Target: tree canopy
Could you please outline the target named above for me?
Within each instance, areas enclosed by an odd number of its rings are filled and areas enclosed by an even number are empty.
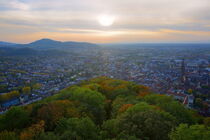
[[[67,140],[71,139],[82,140],[136,140],[192,140],[196,139],[207,140],[209,139],[209,118],[204,118],[200,116],[194,111],[188,109],[177,101],[165,95],[160,95],[152,92],[149,88],[142,85],[138,85],[132,82],[108,78],[106,77],[100,77],[81,82],[80,84],[68,87],[60,91],[56,94],[34,103],[20,107],[13,107],[4,114],[0,115],[0,140]],[[25,88],[23,92],[27,93],[32,90],[29,88]]]

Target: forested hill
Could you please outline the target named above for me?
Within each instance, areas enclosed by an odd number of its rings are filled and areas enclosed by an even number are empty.
[[[130,82],[103,77],[99,77],[67,88],[62,90],[58,93],[41,101],[22,107],[14,107],[12,108],[4,114],[0,116],[0,140],[82,140],[148,140],[209,140],[210,136],[210,118],[204,118],[200,116],[192,110],[188,110],[180,103],[165,95],[153,94],[147,87]]]

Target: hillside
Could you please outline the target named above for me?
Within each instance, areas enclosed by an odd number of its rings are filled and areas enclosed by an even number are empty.
[[[80,52],[87,51],[91,49],[93,50],[98,46],[95,44],[84,42],[74,42],[70,41],[66,42],[57,41],[49,39],[42,39],[26,44],[17,44],[5,42],[0,42],[0,56],[23,56],[46,55],[64,55],[68,53],[76,52]]]
[[[149,88],[135,83],[121,80],[106,78],[108,77],[99,77],[64,89],[60,91],[56,94],[41,101],[22,107],[14,107],[12,108],[4,114],[0,116],[0,140],[82,140],[140,140],[194,140],[208,140],[210,136],[210,119],[199,116],[195,111],[187,109],[180,103],[167,96],[152,93]]]
[[[70,41],[66,42],[57,41],[50,39],[42,39],[35,41],[28,44],[19,44],[14,46],[19,48],[24,47],[28,47],[34,49],[40,50],[44,50],[59,49],[57,50],[64,49],[80,49],[97,47],[97,45],[95,44],[84,42],[74,42]]]
[[[12,46],[17,44],[14,43],[6,42],[2,41],[0,41],[0,46]]]

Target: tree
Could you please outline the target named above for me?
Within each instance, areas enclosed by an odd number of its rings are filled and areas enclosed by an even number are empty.
[[[148,103],[152,105],[158,106],[159,107],[165,111],[168,112],[173,115],[177,119],[178,123],[185,123],[194,124],[196,122],[196,118],[193,116],[193,112],[187,109],[181,104],[177,101],[175,101],[170,97],[162,95],[150,94],[152,95],[145,96],[144,100]]]
[[[203,125],[194,125],[188,126],[188,124],[180,124],[177,128],[170,133],[170,135],[169,135],[171,140],[209,140],[210,136],[210,127],[206,127]]]
[[[138,138],[143,139],[158,140],[156,139],[166,140],[168,139],[168,135],[171,129],[175,127],[176,123],[175,119],[173,116],[166,112],[158,110],[156,107],[148,105],[149,104],[141,102],[131,107],[123,114],[118,117],[119,121],[118,124],[119,132],[123,134],[123,135],[128,134],[126,135],[134,136]]]
[[[114,117],[121,113],[120,111],[120,107],[121,108],[125,105],[126,107],[126,104],[132,104],[132,105],[137,103],[140,101],[135,97],[137,96],[130,95],[128,96],[118,96],[112,103],[112,111],[111,109],[112,113],[112,117]],[[121,110],[122,112],[124,111],[122,110]]]
[[[44,132],[44,128],[45,122],[43,121],[41,121],[36,124],[34,124],[25,130],[21,132],[20,136],[20,140],[27,140],[34,139],[38,138],[40,134]]]
[[[33,85],[32,88],[33,90],[37,90],[41,88],[43,86],[39,83],[37,83]]]
[[[57,122],[63,117],[79,117],[80,115],[80,114],[73,102],[71,102],[68,100],[59,100],[57,101],[53,101],[47,104],[42,105],[37,111],[36,119],[40,120],[44,120],[46,124],[45,126],[46,130],[53,130]]]
[[[193,90],[192,89],[188,89],[188,93],[191,94],[193,93]]]
[[[8,92],[7,91],[7,85],[5,85],[1,84],[0,87],[0,93]]]
[[[79,103],[78,109],[82,112],[86,114],[93,119],[96,123],[100,124],[105,118],[105,97],[100,93],[99,92],[88,89],[87,88],[73,87],[67,92],[71,93],[69,99],[76,102],[80,102]]]
[[[28,94],[28,96],[31,92],[31,87],[23,87],[22,90],[23,94]]]
[[[85,139],[90,140],[98,140],[102,139],[113,140],[135,140],[139,139],[148,140],[167,140],[171,137],[171,140],[179,140],[198,139],[204,140],[209,137],[209,125],[210,119],[202,117],[194,111],[186,108],[180,103],[165,95],[152,94],[147,87],[137,85],[131,82],[129,82],[107,78],[96,78],[96,79],[84,82],[77,86],[68,87],[60,91],[59,93],[29,105],[22,107],[13,107],[0,116],[0,139],[10,139],[15,140],[20,138],[22,140],[63,140],[72,139],[81,140]],[[13,91],[1,96],[0,100],[5,100],[19,96],[19,91]],[[202,125],[195,125],[197,122],[205,124]],[[186,123],[181,126],[177,127],[179,123]]]
[[[122,105],[118,111],[119,113],[123,113],[124,112],[129,108],[133,106],[133,104],[125,104],[123,105]]]
[[[195,105],[200,108],[204,108],[203,107],[202,99],[200,98],[196,98],[195,101]]]
[[[10,93],[1,94],[0,97],[0,103],[7,101],[11,99],[19,97],[20,95],[19,91],[13,90],[15,91],[8,92]]]
[[[61,139],[62,140],[70,139],[74,139],[83,140],[83,139],[90,140],[97,140],[101,137],[99,137],[99,132],[97,127],[91,119],[87,117],[88,118],[77,118],[61,119],[58,123],[57,128],[56,126],[55,132],[59,134]]]
[[[60,140],[59,136],[55,135],[55,133],[51,132],[44,132],[46,133],[42,132],[37,138],[34,139],[37,140]]]
[[[16,129],[21,129],[28,125],[29,124],[29,120],[30,120],[28,112],[26,111],[21,107],[13,107],[10,109],[4,114],[0,117],[0,130],[8,130],[10,131]]]
[[[0,133],[0,140],[19,140],[18,136],[14,133],[16,132],[3,131],[1,132]]]
[[[103,140],[104,139],[113,139],[117,137],[118,135],[119,130],[118,125],[118,120],[116,119],[111,119],[107,120],[103,123],[100,134],[101,134]]]
[[[205,126],[210,127],[210,117],[206,117],[205,119],[204,117],[204,122],[203,122]]]

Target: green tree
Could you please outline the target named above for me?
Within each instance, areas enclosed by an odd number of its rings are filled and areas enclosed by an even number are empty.
[[[205,126],[210,127],[210,117],[205,117],[207,118],[204,118],[203,122]]]
[[[177,128],[170,133],[170,135],[169,135],[171,140],[209,140],[210,136],[210,127],[206,127],[203,125],[194,125],[188,126],[188,124],[180,124]]]
[[[101,134],[103,140],[104,139],[113,139],[117,137],[118,135],[119,130],[118,125],[118,120],[116,119],[112,119],[105,121],[102,126],[100,134]]]
[[[3,131],[1,132],[0,133],[0,140],[19,140],[19,139],[15,132]]]
[[[174,116],[175,116],[179,124],[180,123],[185,123],[194,124],[196,122],[196,118],[194,118],[193,113],[193,112],[185,108],[182,104],[177,101],[175,101],[170,97],[164,95],[160,95],[153,94],[146,96],[145,97],[144,99],[147,103],[158,106],[165,111],[168,112]]]
[[[99,131],[97,127],[91,119],[87,118],[71,118],[67,119],[61,119],[58,123],[57,128],[56,126],[55,132],[59,134],[61,139],[62,140],[72,139],[83,140],[83,139],[90,140],[96,140],[100,139],[99,135]]]
[[[39,137],[38,137],[34,140],[60,140],[59,136],[55,135],[56,134],[52,132],[48,132],[44,133],[44,132],[40,134]]]
[[[7,85],[5,85],[1,84],[0,87],[0,93],[8,92],[7,91]]]
[[[73,101],[79,102],[80,105],[78,107],[81,112],[83,112],[87,114],[91,113],[93,115],[89,115],[89,117],[93,118],[94,121],[99,124],[100,123],[105,119],[105,97],[100,93],[99,92],[88,89],[86,88],[74,87],[69,90],[70,95],[69,99]]]
[[[204,108],[203,107],[202,99],[200,98],[196,98],[195,101],[195,105],[200,108]]]
[[[123,114],[118,117],[119,121],[118,126],[120,130],[119,132],[142,139],[159,140],[167,140],[170,130],[176,126],[175,118],[167,112],[161,111],[158,108],[154,107],[142,102],[137,104],[132,107],[131,107]]]
[[[21,107],[13,107],[10,109],[4,114],[0,117],[0,128],[1,132],[3,130],[8,130],[10,131],[16,129],[21,129],[25,127],[29,122],[30,119],[29,116],[28,112],[26,111]]]

